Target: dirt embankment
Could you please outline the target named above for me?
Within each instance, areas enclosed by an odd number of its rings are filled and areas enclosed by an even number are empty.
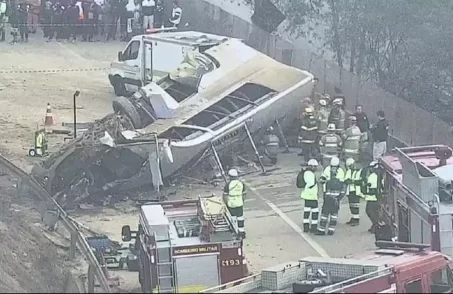
[[[25,292],[31,293],[36,292],[62,292],[64,287],[64,253],[43,236],[44,229],[41,223],[40,214],[36,209],[40,205],[25,187],[19,197],[15,187],[15,178],[2,172],[0,176],[0,262],[0,293]]]

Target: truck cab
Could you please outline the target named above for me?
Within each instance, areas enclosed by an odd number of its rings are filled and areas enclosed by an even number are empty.
[[[208,49],[230,39],[228,37],[192,31],[180,32],[167,32],[168,29],[154,29],[155,33],[134,36],[128,43],[123,51],[118,52],[117,60],[113,61],[110,66],[109,79],[116,95],[129,97],[141,87],[151,81],[157,81],[172,71],[176,70],[183,60],[186,55],[189,51],[203,52]],[[143,79],[143,71],[145,75]]]

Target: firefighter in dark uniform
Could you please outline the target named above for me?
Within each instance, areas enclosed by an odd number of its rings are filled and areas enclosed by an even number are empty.
[[[299,132],[298,140],[303,151],[298,156],[304,156],[304,160],[307,161],[312,158],[316,157],[316,143],[318,135],[318,121],[314,115],[314,111],[313,107],[308,107],[304,109],[303,119],[302,117],[301,126]]]
[[[345,196],[345,190],[343,178],[339,177],[339,168],[333,166],[330,170],[330,175],[328,179],[321,177],[321,178],[325,183],[324,198],[319,225],[317,230],[316,235],[325,235],[327,225],[327,234],[332,235],[335,233],[335,229],[337,224],[338,214],[341,199]]]
[[[238,179],[238,171],[235,169],[230,169],[228,173],[230,180],[226,184],[224,188],[223,198],[233,219],[237,224],[240,235],[245,238],[244,220],[243,211],[244,200],[246,193],[245,185]]]
[[[333,103],[333,107],[329,115],[328,119],[328,123],[331,124],[335,124],[337,130],[340,132],[344,130],[345,126],[346,113],[345,112],[341,107],[342,107],[342,100],[337,98],[338,99],[334,99]]]
[[[277,135],[276,136],[272,126],[271,126],[267,129],[266,133],[263,138],[262,142],[264,145],[264,153],[270,160],[272,165],[274,165],[278,162],[278,158],[279,144],[280,141]]]
[[[346,223],[352,226],[356,226],[360,224],[359,223],[360,218],[359,213],[360,198],[362,197],[361,189],[362,181],[362,169],[358,168],[357,164],[353,158],[347,158],[346,163],[346,168],[347,168],[345,176],[346,192],[348,198],[350,211],[351,215],[351,219]]]
[[[378,194],[379,168],[377,161],[372,161],[369,166],[370,168],[370,172],[365,182],[364,188],[365,192],[364,193],[364,197],[366,201],[366,213],[370,220],[372,224],[368,231],[371,233],[375,233],[376,227],[378,226],[379,218],[379,207],[377,195]]]

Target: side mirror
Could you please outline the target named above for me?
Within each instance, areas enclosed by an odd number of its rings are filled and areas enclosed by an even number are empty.
[[[118,53],[118,61],[124,61],[122,60],[123,58],[123,54],[120,50]]]
[[[128,225],[126,225],[122,227],[122,240],[126,242],[131,241],[132,238],[131,233],[130,226]]]

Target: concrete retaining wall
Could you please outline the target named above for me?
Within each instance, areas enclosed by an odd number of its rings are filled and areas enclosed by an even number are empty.
[[[241,38],[250,46],[280,61],[311,72],[319,78],[318,91],[332,93],[335,87],[340,88],[346,96],[348,110],[352,110],[356,104],[361,104],[372,119],[380,108],[384,110],[389,121],[392,135],[395,141],[408,145],[437,144],[446,144],[453,147],[453,138],[452,127],[432,114],[380,88],[374,83],[362,80],[356,75],[338,67],[335,63],[325,60],[313,53],[301,48],[293,48],[291,43],[271,34],[265,32],[244,20],[229,13],[203,0],[193,0],[189,1],[179,1],[184,11],[182,23],[190,22],[190,29],[211,33]]]

